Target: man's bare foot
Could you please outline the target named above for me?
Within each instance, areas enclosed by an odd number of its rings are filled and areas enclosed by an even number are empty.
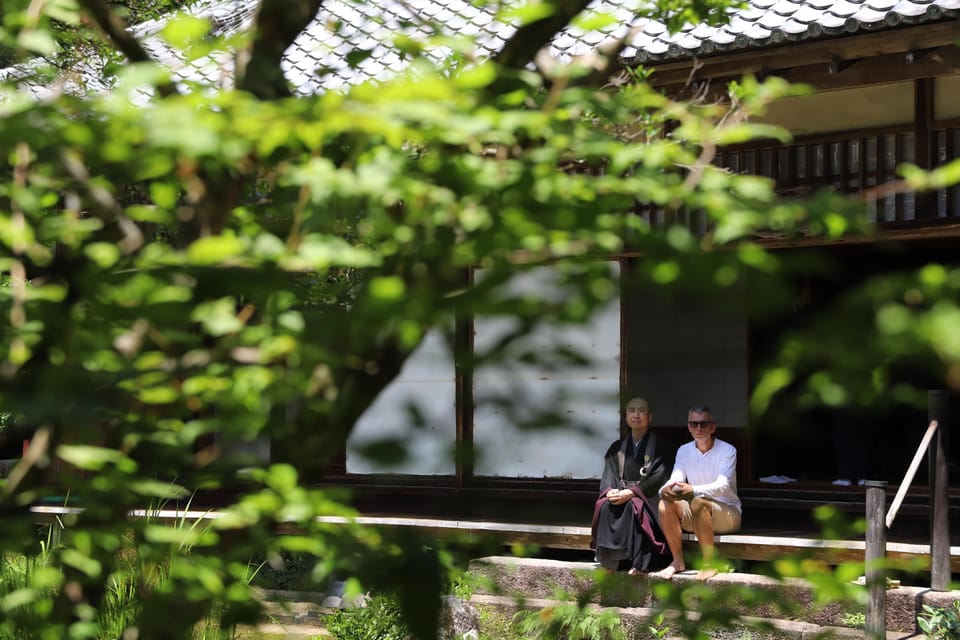
[[[701,581],[705,581],[717,575],[718,571],[715,569],[709,568],[711,569],[703,569],[697,572],[697,579]]]
[[[633,576],[642,575],[640,574],[646,573],[645,572],[635,567],[631,567],[628,571],[628,575]]]
[[[669,580],[677,573],[685,570],[685,566],[677,566],[672,564],[656,572],[649,574],[653,577]]]

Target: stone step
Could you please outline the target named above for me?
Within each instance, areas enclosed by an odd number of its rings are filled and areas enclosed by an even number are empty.
[[[312,625],[294,624],[265,623],[257,626],[246,626],[238,627],[233,637],[236,640],[312,640],[319,637],[332,637],[328,631],[321,627]]]
[[[742,616],[738,621],[725,627],[712,629],[696,627],[713,639],[728,640],[747,638],[754,640],[804,640],[828,637],[853,640],[865,637],[863,629],[840,626],[820,625],[804,621],[764,618],[752,616]],[[524,609],[536,609],[545,610],[571,604],[563,601],[544,599],[527,599],[520,603],[515,597],[474,594],[469,602],[480,612],[480,637],[496,640],[511,638],[510,629],[516,614]],[[647,607],[602,607],[598,605],[588,605],[594,611],[611,611],[619,618],[627,638],[634,640],[679,640],[690,636],[680,635],[680,626],[676,616],[666,616],[658,625],[655,620],[658,610]],[[887,631],[887,640],[921,639],[923,635],[897,631]],[[695,626],[698,622],[698,615],[690,614],[689,621]]]
[[[695,572],[678,573],[671,582],[682,587],[682,595],[667,586],[668,582],[643,575],[634,577],[623,574],[606,575],[596,563],[502,556],[491,556],[471,561],[469,573],[481,579],[477,595],[503,596],[516,599],[557,599],[560,592],[569,600],[580,598],[604,607],[639,608],[675,608],[674,604],[683,600],[691,610],[696,610],[701,602],[722,606],[738,615],[775,620],[789,619],[822,627],[843,627],[852,617],[865,612],[866,587],[849,582],[844,591],[845,601],[840,601],[841,593],[827,604],[818,604],[813,584],[796,578],[779,580],[765,576],[740,573],[721,573],[704,581],[698,580]],[[909,635],[917,632],[916,616],[924,604],[946,608],[960,598],[960,591],[937,592],[918,587],[902,586],[886,590],[886,626],[888,631]]]
[[[323,608],[314,602],[291,601],[264,603],[264,607],[266,620],[272,623],[284,625],[319,625],[325,615],[331,613],[330,609]]]

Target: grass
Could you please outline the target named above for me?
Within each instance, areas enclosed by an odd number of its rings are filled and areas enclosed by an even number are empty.
[[[7,640],[25,640],[37,637],[35,633],[49,618],[60,589],[62,574],[56,563],[59,557],[55,524],[48,528],[46,538],[40,541],[39,550],[32,554],[6,553],[0,560],[0,604],[4,614],[0,620],[0,638]],[[91,610],[87,629],[97,638],[112,639],[124,637],[140,616],[143,598],[169,581],[171,565],[187,559],[191,550],[185,546],[176,547],[169,557],[159,559],[147,558],[138,549],[131,533],[116,555],[116,567],[106,581],[103,598],[96,610]],[[191,640],[230,640],[237,637],[235,629],[222,629],[218,622],[223,604],[215,603],[208,614],[193,628]],[[242,582],[249,586],[259,568],[250,565],[248,574],[242,577]],[[174,525],[178,527],[192,527],[197,525],[184,521]]]

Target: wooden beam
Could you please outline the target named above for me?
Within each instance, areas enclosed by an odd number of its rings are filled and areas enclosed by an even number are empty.
[[[886,83],[911,81],[960,73],[960,48],[953,46],[943,46],[933,50],[928,54],[910,63],[902,52],[857,60],[857,64],[850,64],[843,67],[831,67],[832,62],[820,62],[798,65],[769,73],[797,84],[808,84],[819,90],[831,90]],[[715,75],[707,77],[695,76],[694,87],[699,91],[703,91],[706,101],[727,100],[726,83],[740,78],[749,71],[746,64],[743,69],[726,76]],[[668,83],[658,82],[655,74],[653,82],[669,97],[683,97],[691,92],[691,86],[687,84],[688,75],[681,76],[676,82]]]
[[[651,62],[642,65],[654,70],[650,81],[656,86],[684,84],[688,78],[701,79],[721,77],[739,77],[747,73],[770,72],[806,65],[818,64],[827,65],[832,62],[868,58],[884,55],[939,47],[954,46],[960,36],[960,23],[953,20],[941,23],[896,29],[860,35],[827,38],[811,42],[787,43],[776,46],[708,57],[697,57],[682,61],[661,63]],[[691,76],[691,67],[698,66]]]
[[[848,88],[865,85],[908,81],[954,74],[960,72],[960,48],[952,45],[937,48],[928,55],[911,63],[906,61],[906,56],[901,53],[887,54],[861,60],[856,64],[836,73],[832,73],[821,64],[798,66],[776,74],[793,83],[809,84],[821,90]]]

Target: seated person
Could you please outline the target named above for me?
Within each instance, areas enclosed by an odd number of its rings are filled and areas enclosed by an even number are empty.
[[[705,580],[717,572],[709,566],[714,558],[714,534],[734,531],[740,528],[742,508],[736,487],[736,466],[737,452],[734,446],[717,438],[715,434],[717,426],[710,407],[698,406],[688,411],[688,428],[693,439],[678,449],[673,470],[668,480],[659,491],[661,499],[659,507],[660,523],[673,557],[672,563],[654,575],[667,579],[686,568],[682,553],[682,529],[696,534],[701,548],[705,567],[697,576]]]
[[[598,562],[609,571],[616,571],[622,563],[629,563],[629,575],[660,569],[669,564],[671,557],[656,519],[657,492],[666,475],[666,468],[657,447],[656,436],[649,428],[652,417],[648,402],[642,398],[632,398],[625,408],[625,418],[630,431],[622,438],[612,443],[605,455],[605,464],[600,486],[600,494],[594,506],[591,547],[596,549]]]

